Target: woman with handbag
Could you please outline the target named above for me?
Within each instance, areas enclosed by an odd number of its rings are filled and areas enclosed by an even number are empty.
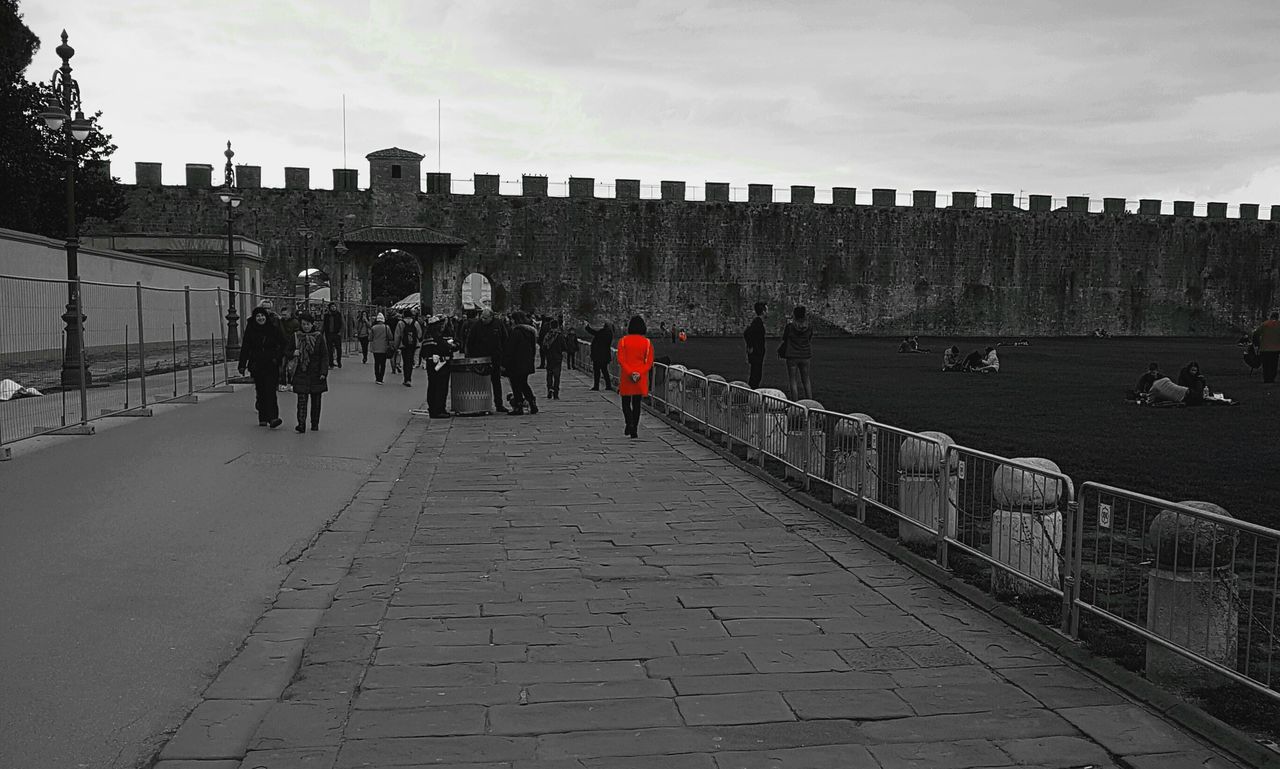
[[[313,431],[318,430],[321,408],[321,396],[327,389],[327,374],[329,370],[329,356],[326,342],[309,313],[303,312],[298,317],[302,329],[294,335],[291,346],[291,355],[298,363],[293,379],[293,391],[298,395],[296,432],[305,434],[309,405],[310,424]]]
[[[647,329],[642,316],[636,315],[629,321],[626,334],[618,341],[617,358],[620,370],[618,389],[621,398],[625,424],[624,434],[632,438],[637,438],[642,398],[649,393],[648,375],[654,361],[654,347],[646,335]]]
[[[238,368],[242,377],[247,369],[251,373],[255,389],[255,403],[260,426],[278,427],[283,421],[279,418],[277,391],[281,362],[284,357],[286,341],[278,326],[271,322],[270,314],[267,308],[260,306],[254,309],[243,336]]]
[[[812,328],[807,321],[807,312],[805,306],[796,306],[793,312],[793,316],[784,329],[782,342],[778,350],[779,356],[785,358],[790,382],[792,400],[813,399],[809,370],[812,353],[811,343],[812,335]]]

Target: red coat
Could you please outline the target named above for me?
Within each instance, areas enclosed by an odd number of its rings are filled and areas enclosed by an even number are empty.
[[[637,334],[628,334],[618,341],[617,358],[621,373],[618,392],[621,396],[636,395],[645,395],[649,394],[648,374],[653,365],[654,349],[648,337]],[[639,381],[632,382],[631,373],[636,373],[640,375]]]

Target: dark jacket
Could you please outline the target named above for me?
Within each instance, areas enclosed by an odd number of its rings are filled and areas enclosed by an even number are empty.
[[[370,337],[371,327],[371,323],[367,317],[361,316],[356,320],[356,335],[358,339],[366,339]]]
[[[327,336],[341,334],[344,326],[341,311],[327,311],[323,317],[322,324],[322,331]]]
[[[437,361],[432,360],[432,356],[438,356],[444,359],[448,360],[459,347],[452,338],[443,334],[443,329],[433,331],[429,331],[422,341],[421,354],[422,358],[428,362],[428,371],[432,373],[437,371],[436,367]],[[449,369],[447,365],[439,369],[440,373],[446,373]]]
[[[281,361],[285,355],[286,341],[278,325],[272,323],[269,316],[266,324],[258,324],[252,315],[243,335],[239,361],[239,368],[247,368],[256,376],[266,372],[276,373]]]
[[[1201,403],[1204,399],[1204,391],[1208,386],[1205,377],[1201,374],[1191,372],[1191,363],[1181,369],[1177,382],[1178,385],[1188,388],[1188,392],[1184,402],[1190,404]]]
[[[1148,371],[1139,378],[1136,388],[1137,393],[1145,393],[1149,392],[1154,381],[1165,376],[1158,371]]]
[[[487,321],[478,318],[472,325],[466,347],[468,357],[480,357],[487,356],[492,358],[496,361],[502,361],[506,346],[508,333],[505,324],[496,317],[492,317]]]
[[[764,357],[765,351],[766,329],[762,318],[758,315],[751,322],[744,331],[743,336],[745,340],[749,357]]]
[[[594,363],[608,364],[612,359],[613,326],[605,322],[600,329],[593,329],[589,326],[585,327],[591,335],[591,356]]]
[[[547,367],[551,369],[561,368],[563,356],[566,350],[566,346],[569,342],[561,329],[552,329],[543,337],[542,344],[545,351]]]
[[[323,334],[313,331],[310,335],[313,339],[314,350],[304,362],[302,353],[298,358],[298,362],[292,382],[294,393],[322,393],[327,391],[327,374],[329,370],[329,356],[328,347]],[[300,331],[294,335],[289,345],[289,355],[302,351],[307,335]]]
[[[783,333],[783,340],[785,344],[785,358],[789,360],[798,359],[808,359],[812,357],[811,341],[812,335],[812,327],[805,321],[798,321],[792,320],[787,323]]]
[[[507,376],[517,376],[533,374],[536,369],[535,358],[537,347],[536,331],[531,325],[521,324],[514,327],[506,339],[506,345],[502,358],[502,364],[504,372]]]

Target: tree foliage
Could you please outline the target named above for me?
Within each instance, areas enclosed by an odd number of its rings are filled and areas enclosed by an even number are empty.
[[[376,258],[371,271],[372,303],[381,306],[390,306],[400,301],[410,294],[420,290],[420,270],[416,257],[402,251],[389,251]]]
[[[60,238],[67,236],[66,195],[67,149],[64,132],[51,132],[39,117],[52,90],[49,82],[28,82],[25,74],[42,42],[24,23],[16,0],[0,0],[0,227]],[[126,209],[119,182],[101,170],[117,148],[110,135],[102,131],[99,111],[90,117],[94,130],[85,142],[73,142],[72,155],[75,159],[77,223],[93,218],[112,221]]]

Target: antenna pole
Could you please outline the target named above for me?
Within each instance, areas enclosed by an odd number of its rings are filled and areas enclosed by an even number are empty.
[[[438,97],[438,127],[437,136],[438,140],[437,163],[437,172],[441,172],[441,165],[442,161],[440,156],[442,144],[441,129],[442,122],[441,113],[442,110],[441,105],[442,101]]]
[[[343,138],[343,168],[346,169],[347,165],[347,139],[346,124],[345,101],[345,92],[342,96],[342,116]]]

